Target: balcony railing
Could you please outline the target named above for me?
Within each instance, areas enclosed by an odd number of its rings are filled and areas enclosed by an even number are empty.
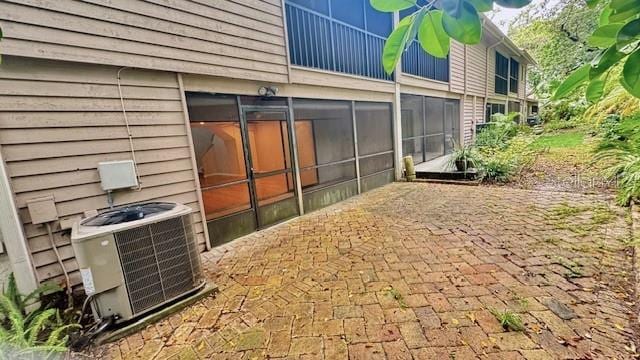
[[[393,77],[386,74],[382,66],[381,56],[384,45],[385,38],[297,5],[287,2],[286,7],[289,47],[291,63],[295,65],[349,74],[384,80],[393,80]]]
[[[441,59],[432,56],[428,54],[422,49],[417,41],[413,41],[403,55],[402,60],[402,72],[426,78],[445,82],[449,82],[449,58]]]

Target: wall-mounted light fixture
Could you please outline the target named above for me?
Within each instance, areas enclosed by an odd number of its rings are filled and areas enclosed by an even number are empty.
[[[258,94],[261,96],[269,97],[274,96],[276,95],[279,89],[277,87],[273,86],[269,86],[267,87],[263,86],[258,89]]]

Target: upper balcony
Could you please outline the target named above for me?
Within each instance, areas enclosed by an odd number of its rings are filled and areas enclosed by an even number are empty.
[[[290,62],[294,65],[382,80],[392,81],[394,77],[386,74],[382,66],[381,58],[385,40],[393,28],[392,14],[378,12],[371,7],[368,0],[286,0],[286,11]],[[441,81],[449,81],[449,59],[437,59],[425,53],[415,41],[402,56],[402,72],[430,79]]]

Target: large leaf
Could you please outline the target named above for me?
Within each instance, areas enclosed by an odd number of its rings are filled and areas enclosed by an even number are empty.
[[[407,43],[411,29],[415,22],[415,13],[414,15],[408,16],[402,19],[394,30],[389,36],[386,41],[383,50],[382,58],[383,66],[387,74],[391,74],[394,70],[401,57]]]
[[[594,47],[603,48],[607,48],[615,44],[618,32],[622,26],[622,24],[617,23],[615,24],[610,24],[600,27],[594,31],[592,35],[588,39],[588,44]]]
[[[589,72],[589,78],[594,79],[599,77],[627,55],[617,50],[615,45],[614,45],[596,57],[592,63],[592,66]]]
[[[627,23],[623,26],[622,26],[617,35],[617,45],[618,49],[621,49],[627,45],[631,44],[632,42],[637,41],[640,34],[640,19],[636,19]]]
[[[640,5],[640,1],[638,0],[611,0],[609,6],[613,9],[617,11],[625,11]]]
[[[482,34],[482,26],[479,15],[475,8],[469,3],[465,1],[462,4],[462,10],[459,17],[454,17],[445,12],[443,13],[442,22],[443,27],[449,36],[459,41],[464,44],[472,45],[480,42]]]
[[[596,102],[601,98],[604,93],[605,80],[600,78],[591,80],[586,90],[586,97],[588,101],[592,102]]]
[[[484,12],[491,11],[493,8],[493,0],[469,0],[470,3],[475,7],[478,12]]]
[[[613,11],[613,9],[612,9],[607,5],[602,11],[599,17],[599,19],[598,26],[601,27],[610,23],[610,19],[609,18]]]
[[[599,2],[599,0],[586,0],[587,6],[590,8],[594,8]]]
[[[375,9],[382,12],[393,12],[403,10],[417,5],[415,0],[370,0],[371,6]]]
[[[416,37],[418,33],[419,27],[420,27],[423,20],[428,11],[427,7],[423,7],[419,12],[415,14],[415,18],[411,26],[408,34],[407,43],[411,43]]]
[[[591,66],[590,64],[586,64],[575,70],[573,73],[572,73],[559,85],[551,99],[556,100],[566,96],[576,89],[578,87],[589,79],[589,71]]]
[[[510,8],[521,8],[529,4],[533,0],[495,0],[495,3],[503,7]]]
[[[442,10],[453,17],[459,17],[461,14],[462,10],[463,0],[441,0],[439,3]]]
[[[640,12],[640,4],[635,7],[627,9],[621,10],[615,10],[609,15],[608,19],[610,23],[625,23],[630,19],[636,17]]]
[[[622,84],[629,93],[636,97],[640,98],[640,49],[630,54],[624,65],[622,73],[622,77],[623,81],[621,81]]]
[[[442,58],[446,58],[450,48],[450,38],[444,29],[442,24],[443,10],[434,10],[427,14],[419,27],[418,38],[422,48],[428,53],[435,57]]]

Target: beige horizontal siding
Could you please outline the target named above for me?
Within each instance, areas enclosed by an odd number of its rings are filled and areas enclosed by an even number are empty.
[[[108,207],[107,195],[101,188],[97,168],[98,162],[131,159],[128,135],[124,122],[116,81],[117,67],[83,64],[77,64],[3,56],[3,61],[0,67],[0,141],[16,202],[40,280],[58,279],[62,273],[44,227],[32,224],[26,205],[30,199],[53,194],[60,219],[78,219],[86,210],[100,210]],[[115,205],[152,200],[178,201],[193,207],[198,241],[204,246],[205,237],[198,199],[187,134],[176,74],[143,70],[127,69],[121,72],[122,90],[137,159],[142,191],[118,191],[114,193]],[[71,279],[77,284],[79,279],[68,232],[62,230],[56,221],[53,225],[55,241],[67,268],[73,272]]]
[[[474,104],[473,100],[473,96],[468,96],[464,99],[463,108],[463,115],[464,143],[469,144],[472,140],[473,132],[474,114],[474,110],[473,106]]]
[[[474,110],[475,115],[476,123],[484,123],[486,111],[485,110],[484,97],[477,97],[476,99],[476,103],[475,112]]]
[[[482,43],[470,46],[467,47],[467,93],[471,95],[484,96],[486,88],[486,46]]]
[[[465,62],[464,53],[464,45],[452,39],[450,51],[450,87],[451,91],[460,93],[464,93]]]
[[[86,1],[62,0],[51,1],[29,0],[10,0],[0,2],[0,23],[4,31],[3,54],[31,57],[135,67],[277,82],[287,82],[287,65],[283,22],[280,5],[275,3],[252,0],[241,1],[167,0],[114,0],[106,1],[90,0]]]

